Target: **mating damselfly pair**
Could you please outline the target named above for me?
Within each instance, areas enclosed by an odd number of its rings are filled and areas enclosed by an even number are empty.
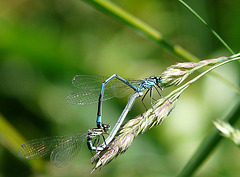
[[[21,145],[18,152],[20,157],[28,159],[32,159],[45,157],[49,155],[52,163],[58,167],[62,167],[66,165],[71,160],[76,156],[80,149],[81,145],[86,138],[89,150],[94,151],[100,151],[104,149],[112,140],[116,134],[126,116],[131,109],[136,99],[137,98],[143,95],[142,91],[147,90],[142,99],[142,102],[147,94],[150,90],[151,105],[153,97],[152,96],[153,89],[154,87],[162,98],[159,89],[162,90],[160,86],[162,79],[161,77],[157,77],[151,76],[151,77],[139,80],[126,80],[119,76],[115,74],[108,78],[100,76],[82,75],[77,75],[73,78],[72,83],[79,90],[71,93],[67,96],[67,102],[74,104],[81,105],[96,103],[98,102],[97,123],[97,128],[90,129],[86,132],[76,133],[71,135],[50,137],[38,139],[33,140],[28,142]],[[109,130],[110,126],[102,123],[102,102],[113,97],[122,97],[128,94],[130,89],[135,92],[131,97],[109,136],[106,140],[103,135],[108,134],[106,130]],[[100,137],[103,137],[103,143],[100,145],[99,143]],[[94,141],[92,144],[92,139]]]

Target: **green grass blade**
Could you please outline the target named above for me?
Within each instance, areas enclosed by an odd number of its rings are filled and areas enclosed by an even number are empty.
[[[178,45],[172,44],[168,41],[163,38],[162,34],[155,29],[150,26],[139,19],[135,17],[129,13],[112,2],[107,0],[92,0],[90,1],[86,0],[84,1],[99,9],[103,12],[115,17],[116,18],[121,21],[125,24],[131,27],[140,32],[149,38],[161,45],[170,52],[177,56],[181,58],[185,61],[198,62],[199,60],[198,58],[189,52]]]
[[[18,150],[21,144],[25,142],[27,142],[26,141],[10,123],[0,114],[0,143],[8,150],[14,155],[17,156]],[[39,160],[29,161],[28,160],[29,164],[34,171],[42,171],[43,169],[42,162],[39,158]]]
[[[178,177],[181,177],[192,176],[196,171],[210,155],[211,153],[218,144],[223,138],[220,134],[218,130],[215,127],[207,136],[200,145],[199,147],[192,157],[178,175]],[[238,102],[235,106],[224,119],[224,121],[226,121],[230,123],[230,124],[234,124],[238,119],[240,114],[240,101],[238,101]]]
[[[214,29],[211,28],[203,18],[201,18],[199,14],[196,13],[198,12],[196,12],[182,0],[179,0],[180,4],[181,3],[189,10],[203,23],[210,31],[223,45],[227,48],[232,55],[235,54],[233,51],[227,44],[217,33]]]

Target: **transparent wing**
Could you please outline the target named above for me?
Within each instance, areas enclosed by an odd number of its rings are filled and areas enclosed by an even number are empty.
[[[70,93],[67,97],[66,99],[68,103],[69,103],[77,105],[81,105],[97,103],[99,98],[101,85],[100,84],[99,89],[97,89],[81,90],[74,92]],[[108,88],[105,88],[104,92],[104,96],[103,101],[110,99],[114,96],[113,95],[112,89]]]
[[[81,105],[97,103],[100,93],[102,82],[109,78],[107,77],[102,76],[86,75],[77,75],[73,78],[72,83],[78,90],[69,94],[66,99],[68,103],[79,105]],[[121,81],[115,78],[105,85],[105,87],[103,101],[110,99],[113,97],[118,97],[118,98],[126,96],[132,89],[127,85]],[[131,82],[139,86],[140,81],[134,80],[132,80],[128,82]]]
[[[117,80],[113,82],[112,85],[111,90],[112,88],[113,95],[114,97],[121,98],[125,96],[130,94],[130,93],[134,91],[131,87],[119,80]],[[137,80],[127,79],[128,82],[137,87],[139,87],[141,81],[139,80]]]
[[[77,133],[69,135],[63,136],[48,137],[44,138],[36,139],[29,141],[21,145],[18,151],[18,153],[19,157],[27,159],[31,159],[44,158],[50,155],[50,153],[54,151],[56,149],[63,149],[64,147],[68,148],[67,147],[68,142],[72,147],[75,142],[78,146],[74,146],[76,147],[80,147],[79,146],[86,137],[86,132],[82,132],[84,133]],[[64,163],[64,164],[72,159],[72,156],[75,155],[70,153],[76,151],[72,151],[65,154],[65,158],[69,160]],[[56,163],[52,161],[55,165]]]
[[[77,75],[73,78],[72,82],[73,86],[77,88],[78,88],[76,92],[73,92],[68,95],[66,99],[68,103],[79,105],[81,105],[97,103],[100,93],[102,82],[103,82],[109,77],[90,75]],[[108,84],[105,86],[104,97],[103,99],[104,101],[113,97],[113,95],[110,84]]]
[[[43,158],[49,155],[53,149],[57,147],[60,143],[61,141],[61,137],[45,137],[47,138],[36,139],[32,140],[21,145],[18,151],[18,155],[22,158],[30,159]]]
[[[72,80],[72,82],[73,86],[78,88],[82,90],[90,90],[88,89],[93,90],[97,89],[101,90],[100,89],[103,81],[104,82],[108,77],[92,75],[76,75]]]
[[[58,167],[63,167],[67,165],[73,158],[75,158],[78,153],[79,153],[82,143],[86,136],[86,134],[82,134],[80,135],[78,134],[68,139],[62,143],[51,152],[51,154],[50,159],[53,164]]]

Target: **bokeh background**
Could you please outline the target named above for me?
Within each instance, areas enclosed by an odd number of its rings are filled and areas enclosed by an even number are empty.
[[[83,1],[77,0],[10,0],[6,1],[0,0],[0,7],[0,125],[0,177],[31,176],[57,176],[62,177],[89,176],[92,168],[91,160],[91,154],[84,144],[79,154],[67,167],[59,169],[52,165],[49,159],[31,161],[19,159],[17,155],[18,148],[24,141],[47,136],[62,135],[95,127],[97,105],[76,106],[68,104],[65,100],[67,94],[74,90],[71,81],[75,74],[85,74],[109,76],[115,73],[125,78],[141,78],[160,74],[170,65],[183,61],[159,45],[112,17],[105,14]],[[231,87],[215,77],[209,74],[190,87],[180,98],[174,111],[161,125],[136,138],[129,150],[101,170],[94,173],[93,176],[124,176],[128,177],[141,176],[173,176],[178,173],[213,127],[212,121],[224,117],[231,109],[239,97]],[[162,33],[167,40],[183,47],[194,55],[202,59],[212,58],[231,55],[193,15],[177,1],[166,1],[150,0],[140,1],[114,0],[118,5],[135,16],[141,19]],[[239,1],[230,1],[197,0],[193,1],[187,1],[225,40],[235,52],[239,51],[240,41],[239,29],[240,21]],[[224,140],[217,147],[206,163],[197,172],[194,176],[223,176],[234,177],[240,174],[240,159],[239,150],[230,140]],[[109,123],[113,126],[118,118],[127,102],[127,97],[121,99],[115,98],[104,102],[103,117],[105,123]],[[233,84],[239,85],[239,64],[233,63],[222,66],[216,71]],[[127,117],[128,120],[146,111],[139,99]],[[163,95],[169,93],[173,88],[164,90]]]

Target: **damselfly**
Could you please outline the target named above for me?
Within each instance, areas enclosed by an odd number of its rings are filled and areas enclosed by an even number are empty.
[[[78,91],[70,93],[67,97],[67,102],[74,104],[81,105],[96,103],[98,102],[97,123],[97,127],[102,127],[102,122],[101,118],[102,114],[102,102],[113,97],[122,97],[130,93],[129,91],[139,92],[147,90],[142,99],[142,103],[147,93],[150,91],[151,104],[153,108],[152,99],[153,101],[153,87],[161,97],[163,97],[160,93],[161,88],[160,83],[163,81],[161,77],[157,77],[153,76],[139,80],[127,80],[115,74],[108,78],[107,77],[88,75],[77,75],[73,78],[72,83],[78,90]],[[143,103],[145,107],[146,108],[145,104]],[[107,84],[110,83],[112,84]]]
[[[21,145],[18,151],[18,155],[22,158],[29,159],[33,159],[42,158],[46,157],[50,155],[50,159],[53,164],[58,167],[63,167],[69,163],[78,153],[82,144],[86,139],[89,150],[99,151],[104,149],[102,147],[98,147],[100,138],[102,135],[104,142],[105,140],[103,134],[107,134],[107,132],[110,128],[110,126],[106,124],[103,124],[102,128],[92,128],[85,132],[80,132],[68,135],[62,136],[48,137],[37,139],[32,140]],[[93,144],[92,142],[93,138],[95,140]]]

